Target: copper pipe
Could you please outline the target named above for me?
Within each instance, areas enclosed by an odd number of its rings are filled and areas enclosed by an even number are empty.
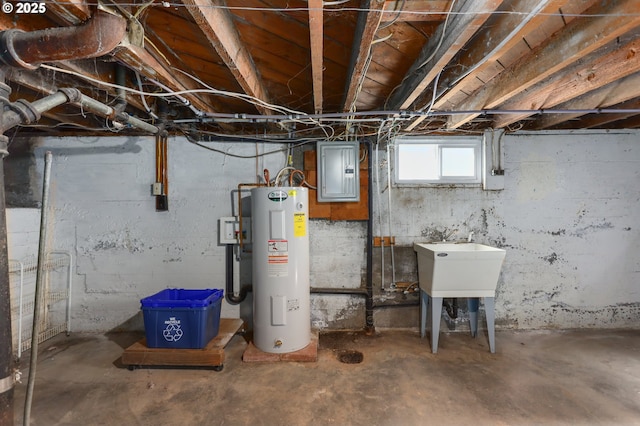
[[[161,166],[160,168],[161,160],[161,156],[160,135],[156,136],[155,153],[155,160],[156,172],[155,181],[156,183],[161,182]]]
[[[306,178],[303,171],[302,171],[298,169],[294,169],[289,175],[289,184],[291,187],[295,186],[293,184],[293,179],[296,174],[300,174],[302,178],[302,182],[297,186],[304,186],[304,185],[306,182]]]
[[[270,175],[269,170],[265,168],[263,172],[263,174],[265,182],[265,186],[270,186]]]
[[[127,22],[123,17],[98,9],[87,23],[81,26],[58,27],[28,32],[12,29],[2,32],[0,36],[0,60],[8,65],[29,69],[36,69],[44,62],[50,62],[98,57],[107,54],[117,47],[125,37]]]
[[[168,162],[167,145],[168,147],[166,131],[156,136],[156,148],[155,152],[156,160],[156,178],[155,182],[161,184],[161,193],[156,196],[156,210],[161,211],[168,210],[168,201],[167,197],[168,193],[168,175],[167,170]]]
[[[168,146],[167,135],[163,134],[161,141],[162,147],[162,177],[163,191],[163,195],[168,196]]]

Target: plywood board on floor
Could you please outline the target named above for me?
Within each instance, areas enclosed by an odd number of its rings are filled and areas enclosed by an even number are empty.
[[[202,349],[150,348],[146,346],[146,338],[135,343],[126,349],[122,356],[122,363],[130,367],[147,366],[171,366],[194,367],[222,367],[225,357],[224,348],[235,334],[244,327],[244,322],[240,319],[226,319],[222,318],[220,322],[218,335],[213,339]]]

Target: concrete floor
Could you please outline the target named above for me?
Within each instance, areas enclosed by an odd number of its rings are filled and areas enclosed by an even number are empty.
[[[640,330],[613,331],[607,330],[594,331],[496,332],[497,354],[489,354],[486,335],[473,340],[467,333],[441,333],[439,354],[431,354],[428,339],[420,339],[418,332],[380,330],[373,338],[350,332],[320,334],[318,363],[243,363],[241,356],[247,344],[242,336],[236,335],[227,346],[223,371],[184,369],[140,369],[130,372],[119,363],[122,351],[141,336],[130,334],[84,335],[59,336],[41,345],[31,418],[34,425],[430,425],[640,425]],[[21,363],[23,377],[15,392],[15,422],[21,424],[28,363],[24,356]],[[344,364],[337,359],[342,350],[362,351],[363,361],[359,364]]]

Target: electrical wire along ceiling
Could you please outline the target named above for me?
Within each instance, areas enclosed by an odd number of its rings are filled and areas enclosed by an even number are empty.
[[[77,88],[86,96],[110,106],[115,110],[180,135],[240,135],[279,138],[304,135],[332,139],[375,133],[382,123],[391,123],[400,134],[473,133],[487,129],[526,130],[559,129],[616,129],[640,127],[640,3],[636,0],[419,0],[384,1],[258,0],[108,1],[50,0],[32,3],[5,2],[0,17],[0,56],[5,81],[12,89],[10,100],[24,99],[30,103],[63,88]],[[80,104],[69,103],[46,112],[38,122],[15,128],[12,132],[41,135],[144,134],[144,130],[126,125],[107,114],[99,115],[84,110]]]

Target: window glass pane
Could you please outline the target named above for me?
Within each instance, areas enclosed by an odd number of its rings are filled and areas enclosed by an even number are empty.
[[[445,177],[451,176],[464,177],[475,177],[475,153],[473,147],[442,147],[441,151],[442,161],[442,176]]]
[[[429,180],[438,179],[438,154],[437,145],[429,144],[401,144],[397,146],[398,152],[398,178],[401,180]]]
[[[482,160],[481,155],[482,139],[475,137],[400,137],[395,139],[395,174],[396,184],[409,186],[450,185],[475,185],[481,183],[481,176]]]

